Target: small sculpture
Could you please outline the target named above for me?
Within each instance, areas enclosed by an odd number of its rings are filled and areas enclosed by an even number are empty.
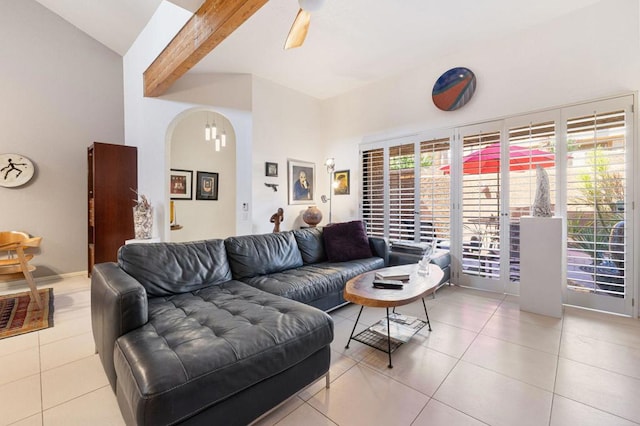
[[[133,207],[134,227],[134,234],[136,239],[148,239],[152,238],[152,229],[153,221],[151,204],[145,195],[141,195],[136,191],[132,189],[138,196],[138,200],[132,200],[137,204]]]
[[[548,174],[539,164],[536,168],[536,192],[533,207],[533,217],[552,217],[550,197],[550,187]]]
[[[278,208],[277,212],[271,216],[270,221],[272,223],[274,223],[274,227],[273,232],[276,233],[280,232],[280,224],[283,220],[283,210],[282,208]]]

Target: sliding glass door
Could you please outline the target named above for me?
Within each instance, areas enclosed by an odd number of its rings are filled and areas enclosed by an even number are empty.
[[[505,195],[502,190],[505,185],[501,170],[503,150],[500,142],[502,138],[501,122],[493,122],[475,126],[468,126],[460,129],[456,140],[457,152],[452,171],[460,184],[458,193],[459,205],[455,216],[460,230],[454,249],[454,255],[459,260],[456,276],[459,284],[490,291],[503,292],[505,285],[502,262],[503,242],[502,208]]]

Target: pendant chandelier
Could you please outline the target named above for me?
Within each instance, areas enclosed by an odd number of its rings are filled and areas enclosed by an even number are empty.
[[[215,113],[213,118],[211,125],[209,121],[209,116],[207,113],[207,119],[205,127],[205,141],[207,142],[214,141],[214,148],[216,152],[220,152],[221,148],[226,147],[227,140],[227,136],[226,131],[224,128],[224,120],[221,120],[222,124],[222,130],[220,134],[218,134],[218,129],[216,124]]]

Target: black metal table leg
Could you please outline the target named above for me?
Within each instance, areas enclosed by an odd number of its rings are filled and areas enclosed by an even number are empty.
[[[426,304],[424,298],[422,298],[422,301],[425,312],[427,323],[429,331],[433,331],[432,330],[429,319],[427,311]]]
[[[358,315],[355,323],[348,341],[346,347],[345,345],[345,349],[348,349],[349,347],[350,342],[353,337],[353,335],[357,326],[359,319],[364,307],[364,305],[361,305],[361,308]]]
[[[386,311],[387,326],[388,342],[388,353],[389,361],[388,368],[393,368],[391,358],[391,347],[390,326],[389,313],[389,309],[387,306]]]

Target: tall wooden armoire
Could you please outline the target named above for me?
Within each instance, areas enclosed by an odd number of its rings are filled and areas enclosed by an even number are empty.
[[[117,250],[124,244],[126,240],[134,238],[133,214],[132,209],[137,198],[137,147],[95,142],[88,149],[87,157],[88,161],[88,273],[90,277],[94,263],[112,262],[117,260]]]

